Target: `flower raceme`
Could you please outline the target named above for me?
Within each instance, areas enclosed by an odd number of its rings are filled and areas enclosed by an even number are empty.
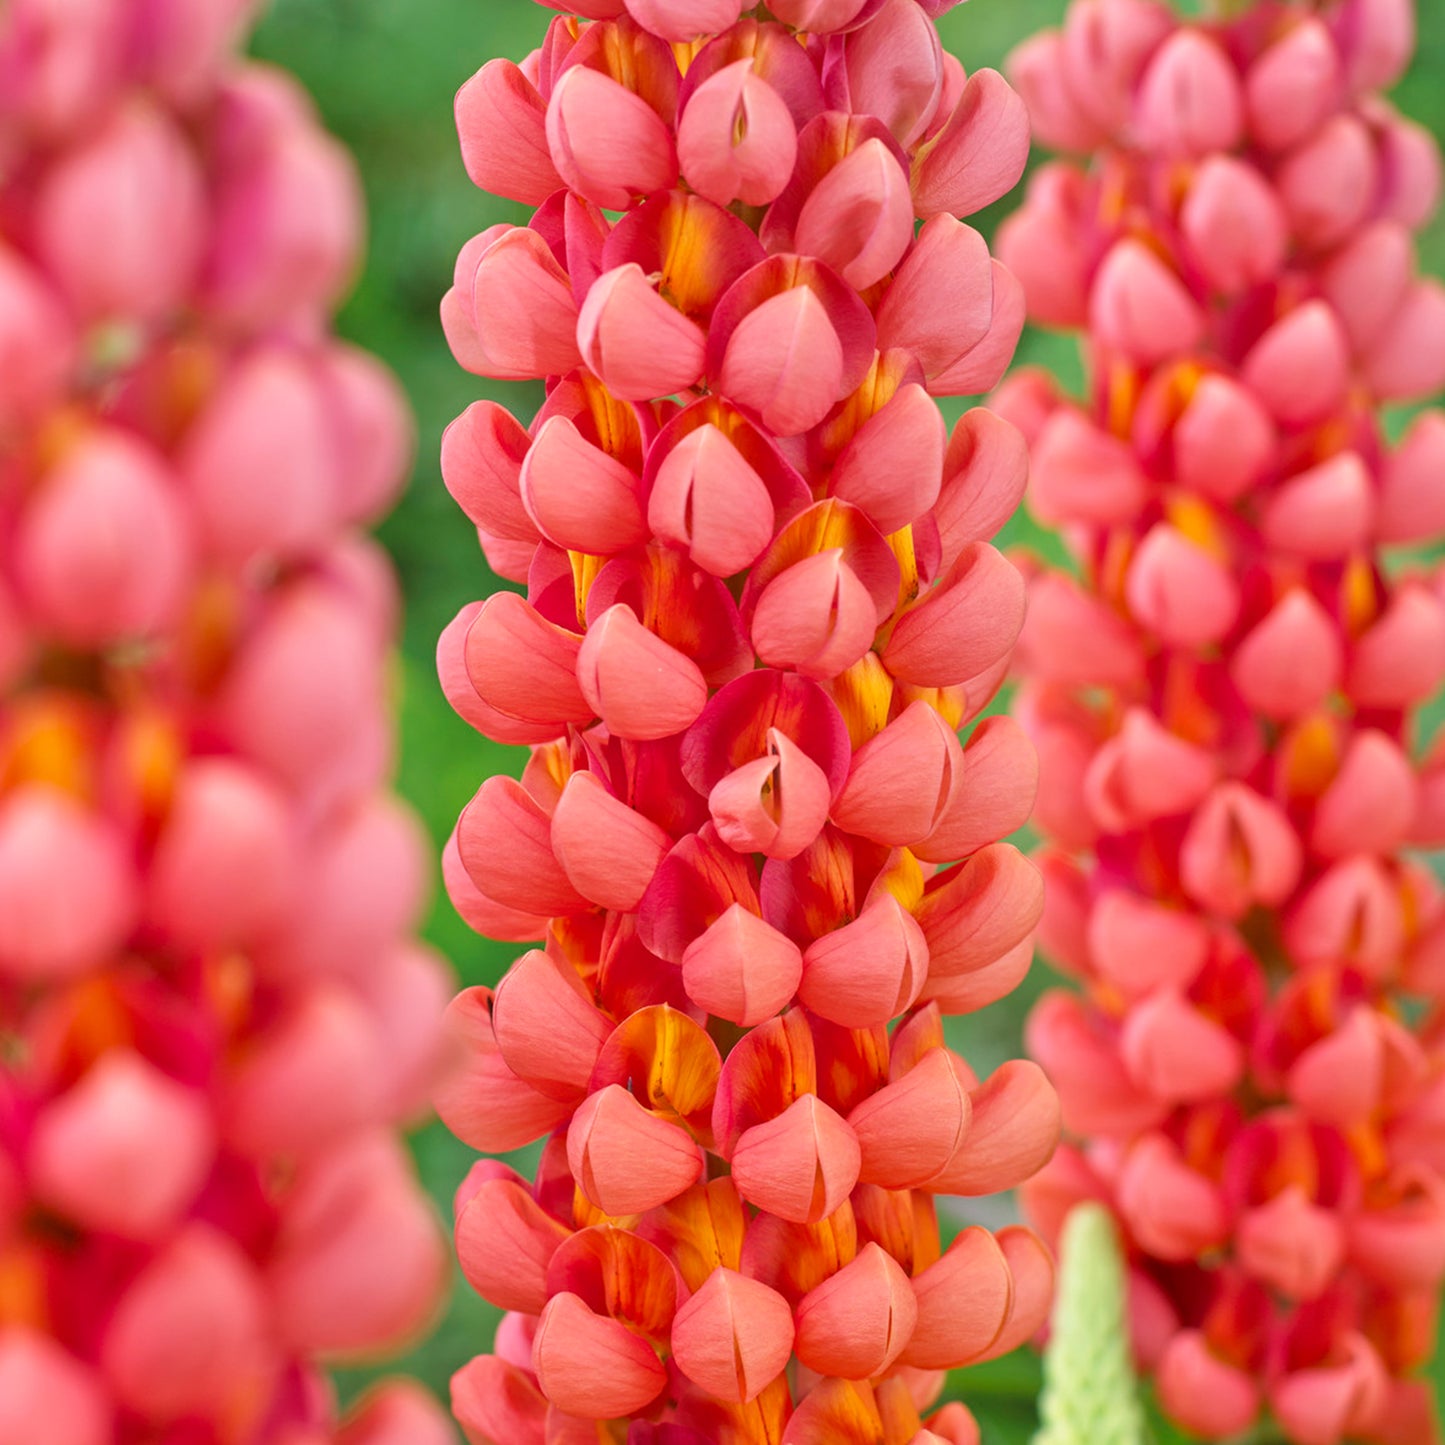
[[[492,60],[457,95],[462,154],[477,185],[537,208],[528,226],[497,225],[464,246],[441,314],[457,359],[479,375],[548,383],[531,427],[479,401],[446,433],[442,470],[496,572],[522,586],[465,608],[440,639],[439,673],[455,709],[489,738],[532,748],[521,778],[489,778],[462,815],[444,858],[450,896],[478,932],[532,946],[495,988],[465,991],[451,1009],[461,1064],[437,1102],[453,1131],[485,1153],[546,1139],[534,1181],[483,1160],[457,1193],[457,1246],[470,1282],[506,1314],[494,1349],[455,1376],[453,1405],[473,1445],[604,1439],[634,1444],[977,1441],[963,1406],[934,1407],[946,1369],[1013,1349],[1044,1321],[1053,1267],[1028,1231],[968,1229],[941,1253],[933,1196],[990,1193],[1027,1179],[1054,1149],[1058,1103],[1036,1066],[1015,1060],[981,1081],[945,1043],[942,1016],[986,1007],[1023,978],[1043,900],[1037,870],[1002,840],[1030,813],[1036,763],[1015,723],[979,717],[1006,671],[1024,610],[1020,575],[987,544],[1022,492],[1026,449],[1016,431],[985,410],[968,413],[950,438],[933,398],[995,385],[1023,322],[1020,288],[962,219],[1012,187],[1028,149],[1022,106],[996,73],[965,74],[941,49],[928,6],[905,0],[776,2],[762,21],[733,0],[629,0],[558,18],[523,64]]]
[[[389,1387],[340,1424],[319,1361],[387,1351],[426,1323],[445,1283],[444,1243],[393,1130],[427,1102],[448,986],[445,968],[411,940],[423,900],[425,851],[415,820],[383,789],[391,746],[383,677],[396,603],[385,559],[357,528],[383,509],[405,473],[411,428],[394,382],[374,360],[327,337],[329,312],[356,260],[360,220],[352,168],[290,81],[231,53],[247,5],[146,0],[69,5],[17,0],[0,17],[0,1039],[0,1434],[3,1445],[104,1445],[159,1440],[216,1445],[430,1445],[450,1435],[440,1408],[413,1387]]]
[[[1438,756],[1416,753],[1416,712],[1445,678],[1445,605],[1434,577],[1388,564],[1388,548],[1434,540],[1444,525],[1436,479],[1445,451],[1442,417],[1426,412],[1396,445],[1381,428],[1381,405],[1428,396],[1445,382],[1442,287],[1416,276],[1413,237],[1440,194],[1434,144],[1377,95],[1409,61],[1414,11],[1396,0],[1296,8],[1266,3],[1229,22],[1182,22],[1161,5],[1130,0],[1078,0],[1061,31],[1028,42],[1012,63],[1045,140],[1093,159],[1045,166],[999,243],[1039,321],[1086,332],[1090,396],[1075,406],[1038,377],[1019,377],[999,403],[1031,436],[1033,510],[1070,537],[1080,576],[1037,568],[1020,656],[1027,679],[1017,711],[1040,749],[1046,951],[1084,990],[1046,995],[1030,1021],[1029,1046],[1060,1088],[1070,1143],[1027,1191],[1026,1204],[1047,1235],[1080,1197],[1107,1201],[1131,1248],[1136,1345],[1171,1416],[1205,1439],[1235,1437],[1266,1411],[1298,1445],[1417,1445],[1439,1438],[1425,1387],[1410,1377],[1429,1355],[1445,1260],[1445,1202],[1438,1137],[1440,890],[1408,850],[1440,841]]]

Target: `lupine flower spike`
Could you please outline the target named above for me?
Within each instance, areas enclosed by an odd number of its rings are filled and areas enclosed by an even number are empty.
[[[453,1405],[473,1445],[605,1440],[633,1445],[975,1445],[978,1430],[961,1404],[935,1408],[947,1369],[1014,1349],[1042,1325],[1051,1293],[1051,1258],[1027,1230],[969,1228],[941,1253],[934,1196],[1000,1191],[1032,1175],[1053,1152],[1059,1103],[1036,1065],[1014,1060],[982,1080],[944,1043],[943,1016],[987,1006],[1023,978],[1043,900],[1038,871],[1002,839],[1029,816],[1036,762],[1016,723],[992,718],[958,741],[1000,685],[1024,614],[1021,576],[987,543],[1023,490],[1025,446],[1015,430],[985,410],[966,415],[950,440],[933,398],[996,385],[1023,323],[1019,288],[963,219],[1013,186],[1028,150],[1023,106],[995,72],[965,73],[942,52],[932,21],[940,0],[776,0],[762,21],[731,0],[599,2],[553,22],[539,51],[483,67],[456,99],[463,156],[477,184],[538,209],[527,227],[495,226],[465,246],[441,312],[455,353],[479,375],[547,380],[546,401],[529,428],[486,401],[457,419],[444,440],[443,472],[497,572],[521,586],[464,609],[439,643],[440,677],[457,711],[492,739],[533,748],[521,779],[490,778],[463,814],[445,858],[451,898],[479,932],[530,945],[497,987],[463,992],[451,1010],[464,1064],[438,1100],[453,1131],[485,1153],[546,1140],[535,1179],[480,1161],[457,1195],[457,1245],[470,1282],[506,1314],[494,1348],[454,1378]]]
[[[422,901],[426,851],[415,820],[385,789],[391,745],[383,675],[396,606],[388,565],[359,527],[382,511],[406,473],[411,429],[395,383],[374,359],[330,339],[327,319],[355,266],[361,224],[353,169],[289,78],[236,56],[245,0],[13,0],[0,11],[0,1053],[0,1441],[5,1445],[443,1445],[451,1432],[441,1408],[412,1386],[385,1389],[341,1422],[322,1365],[331,1358],[381,1357],[428,1322],[446,1282],[445,1243],[394,1130],[425,1105],[439,1049],[448,973],[411,939]]]
[[[1259,5],[1229,20],[1183,21],[1152,0],[1076,0],[1063,29],[1029,41],[1011,65],[1043,141],[1092,159],[1046,165],[999,243],[1039,322],[1085,332],[1090,396],[1075,406],[1039,376],[1018,377],[999,403],[1031,436],[1034,512],[1070,537],[1079,576],[1037,568],[1020,656],[1028,681],[1016,710],[1041,750],[1047,952],[1083,989],[1046,995],[1030,1021],[1029,1045],[1061,1090],[1070,1143],[1026,1192],[1032,1215],[1049,1236],[1075,1200],[1106,1200],[1127,1238],[1136,1347],[1170,1416],[1198,1437],[1230,1439],[1264,1420],[1296,1445],[1424,1445],[1440,1437],[1420,1368],[1430,1355],[1445,1263],[1445,1157],[1440,1134],[1445,899],[1411,849],[1443,840],[1439,749],[1420,750],[1415,712],[1445,678],[1445,602],[1438,576],[1388,557],[1391,547],[1439,541],[1445,416],[1427,411],[1396,445],[1382,431],[1381,407],[1426,396],[1445,383],[1445,288],[1417,274],[1412,234],[1436,209],[1441,169],[1433,141],[1380,97],[1410,60],[1414,18],[1409,0]]]
[[[1062,1231],[1057,1292],[1050,1323],[1050,1335],[1044,1358],[1045,1383],[1040,1402],[1041,1427],[1033,1445],[1145,1445],[1148,1439],[1130,1351],[1126,1279],[1115,1222],[1107,1208],[1089,1200],[1072,1208]]]

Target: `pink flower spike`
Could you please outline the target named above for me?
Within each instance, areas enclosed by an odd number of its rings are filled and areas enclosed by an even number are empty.
[[[804,951],[799,998],[812,1012],[844,1027],[863,1028],[878,1020],[895,1018],[911,1005],[926,979],[928,966],[927,944],[916,922],[889,893],[883,893],[866,905],[855,920],[813,942]]]
[[[617,1216],[640,1214],[666,1203],[698,1182],[705,1165],[700,1149],[683,1129],[647,1111],[629,1090],[614,1084],[590,1095],[574,1114],[567,1133],[568,1162],[580,1189],[602,1213]]]
[[[912,1280],[918,1310],[916,1326],[902,1357],[903,1364],[925,1369],[952,1369],[981,1359],[1001,1333],[1012,1304],[1013,1282],[1006,1258],[992,1234],[976,1225],[961,1232],[942,1257]]]
[[[1315,560],[1343,558],[1367,542],[1373,530],[1374,484],[1361,458],[1354,452],[1345,452],[1285,481],[1266,502],[1260,526],[1265,541],[1276,549]]]
[[[1236,295],[1275,276],[1284,264],[1290,237],[1285,213],[1272,187],[1252,165],[1228,156],[1211,156],[1201,165],[1191,185],[1180,216],[1181,227],[1193,253],[1211,285],[1225,295]]]
[[[1309,713],[1339,686],[1343,671],[1343,645],[1338,628],[1306,589],[1292,589],[1239,643],[1231,663],[1232,679],[1250,706],[1269,718],[1284,719]]]
[[[557,80],[549,97],[546,118],[546,134],[554,165],[569,188],[606,210],[627,210],[635,194],[668,190],[678,178],[678,159],[671,130],[648,103],[607,75],[583,65],[573,65]]]
[[[677,1312],[672,1329],[672,1346],[676,1364],[687,1378],[720,1400],[745,1404],[754,1398],[784,1370],[793,1352],[794,1323],[787,1301],[764,1283],[722,1266],[713,1271]]]
[[[786,569],[766,585],[754,612],[751,629],[753,645],[759,658],[770,667],[794,668],[803,674],[827,678],[849,668],[868,652],[877,630],[878,614],[872,594],[844,559],[841,547],[814,554]]]
[[[919,148],[913,163],[912,188],[915,211],[925,219],[942,214],[961,218],[979,211],[1012,190],[1022,176],[1029,150],[1029,127],[1027,111],[1021,98],[995,70],[981,69],[972,73],[954,110],[941,129]]]
[[[739,200],[748,205],[768,205],[782,192],[791,177],[797,153],[797,130],[786,103],[756,70],[752,58],[739,60],[708,77],[690,96],[683,111],[676,136],[681,172],[693,189],[724,208]]]
[[[451,1409],[470,1445],[544,1445],[548,1404],[537,1388],[533,1375],[493,1355],[477,1355],[453,1375],[450,1387]]]
[[[1344,1231],[1334,1212],[1313,1205],[1298,1186],[1292,1186],[1260,1207],[1244,1211],[1237,1224],[1237,1254],[1245,1271],[1292,1299],[1306,1301],[1319,1297],[1333,1280],[1345,1255]]]
[[[1397,448],[1386,458],[1377,496],[1376,533],[1382,543],[1405,543],[1420,540],[1445,530],[1445,497],[1434,483],[1445,463],[1445,412],[1424,411],[1414,420]]]
[[[511,592],[499,592],[484,602],[466,631],[464,657],[467,677],[483,705],[523,724],[545,725],[552,737],[563,731],[566,723],[589,721],[595,713],[579,686],[577,671],[582,637],[546,621],[526,600]],[[498,736],[498,742],[515,740]]]
[[[488,62],[457,91],[455,113],[464,164],[473,183],[482,189],[536,207],[563,185],[548,150],[545,104],[532,83],[514,62],[499,58]]]
[[[531,228],[507,228],[482,250],[470,275],[459,277],[461,304],[475,334],[481,373],[499,380],[531,380],[567,372],[578,364],[578,312],[569,281],[542,237]]]
[[[1246,94],[1250,127],[1256,140],[1269,151],[1285,151],[1304,140],[1327,120],[1338,104],[1343,83],[1340,54],[1324,22],[1309,17],[1286,32],[1255,61],[1246,78]]]
[[[1210,1180],[1184,1163],[1174,1145],[1160,1134],[1150,1134],[1131,1147],[1118,1177],[1117,1206],[1131,1236],[1154,1257],[1169,1261],[1185,1261],[1225,1241],[1229,1225],[1222,1194]]]
[[[553,1296],[542,1313],[535,1338],[533,1358],[537,1381],[544,1394],[559,1410],[593,1420],[619,1418],[643,1409],[663,1390],[668,1373],[649,1344],[618,1321],[593,1313],[577,1295],[564,1291]]]
[[[938,498],[947,441],[946,427],[937,406],[920,385],[906,384],[860,428],[839,457],[832,472],[831,494],[858,507],[885,537],[903,529],[931,510]]]
[[[1336,316],[1322,301],[1307,303],[1275,324],[1255,346],[1244,361],[1243,376],[1276,419],[1288,426],[1304,426],[1316,421],[1335,409],[1343,397],[1348,383],[1348,354],[1346,341]]]
[[[743,7],[742,0],[625,0],[627,12],[646,30],[668,41],[681,42],[726,30],[736,22]]]
[[[601,907],[629,911],[636,908],[673,841],[656,825],[612,795],[598,778],[587,772],[572,773],[552,814],[550,836],[552,850],[577,891]]]
[[[805,1296],[796,1310],[797,1341],[796,1350],[800,1362],[821,1375],[850,1379],[873,1378],[885,1374],[908,1344],[917,1321],[918,1306],[907,1274],[877,1243],[868,1242],[855,1258]]]
[[[1128,445],[1104,432],[1072,409],[1062,408],[1047,421],[1033,444],[1029,507],[1044,524],[1055,525],[1077,521],[1098,524],[1126,522],[1139,512],[1147,494],[1148,480]]]
[[[459,853],[464,866],[482,892],[507,907],[527,913],[547,915],[585,911],[589,903],[573,886],[551,848],[549,817],[515,780],[501,776],[488,778],[461,816],[457,831]]]
[[[590,623],[577,658],[577,679],[589,704],[614,736],[640,741],[662,738],[684,731],[697,718],[707,700],[708,688],[696,664],[644,627],[628,605],[619,602]]]
[[[911,0],[886,0],[865,26],[850,33],[845,43],[843,70],[847,79],[849,111],[878,117],[905,149],[918,143],[936,117],[945,88],[944,58],[938,32],[923,7]]]
[[[684,985],[690,998],[710,1013],[743,1027],[753,1027],[781,1011],[793,998],[802,975],[802,954],[796,944],[737,902],[732,904],[683,953],[681,964]]]
[[[604,274],[590,288],[577,322],[577,345],[587,365],[619,400],[643,401],[687,391],[698,379],[703,368],[706,337],[698,326],[660,296],[636,263],[629,263]]]
[[[1259,1387],[1248,1373],[1221,1360],[1211,1351],[1203,1335],[1195,1330],[1182,1330],[1171,1338],[1158,1365],[1156,1379],[1161,1401],[1173,1419],[1207,1439],[1224,1439],[1246,1432],[1255,1422],[1261,1403]]]
[[[1416,283],[1370,347],[1364,361],[1365,379],[1378,399],[1385,402],[1413,401],[1433,395],[1445,382],[1445,344],[1440,343],[1440,329],[1445,323],[1445,288],[1432,278]]]
[[[905,174],[893,152],[880,138],[868,139],[832,169],[810,193],[794,226],[794,244],[799,253],[814,256],[831,266],[855,290],[864,291],[886,277],[900,261],[913,240],[914,214]]]
[[[1380,187],[1380,168],[1376,150],[1366,126],[1352,114],[1337,115],[1287,158],[1275,181],[1298,240],[1310,248],[1325,249],[1345,240],[1366,218]]]
[[[1190,402],[1176,424],[1174,435],[1174,466],[1181,485],[1222,502],[1231,502],[1255,484],[1272,460],[1277,438],[1271,418],[1251,392],[1227,377],[1212,374],[1202,377]]]
[[[719,837],[736,851],[785,860],[796,857],[815,841],[828,817],[830,798],[829,779],[819,766],[785,734],[775,728],[769,730],[767,755],[740,767],[717,783],[708,795],[708,806]]]
[[[972,1121],[962,1148],[932,1187],[943,1193],[973,1195],[994,1194],[1014,1187],[1038,1172],[1048,1162],[1057,1144],[1060,1128],[1060,1102],[1058,1093],[1038,1065],[1028,1060],[1009,1060],[971,1091]]]
[[[1390,708],[1417,705],[1432,695],[1445,675],[1445,609],[1435,596],[1419,585],[1406,584],[1397,590],[1385,613],[1357,641],[1346,672],[1345,690],[1358,706]]]
[[[857,1137],[841,1117],[813,1094],[804,1094],[773,1120],[748,1128],[738,1140],[731,1155],[732,1177],[742,1199],[792,1224],[815,1223],[835,1211],[851,1192],[858,1179],[860,1155]]]
[[[1120,1053],[1131,1076],[1140,1087],[1171,1104],[1204,1101],[1229,1092],[1242,1078],[1245,1066],[1244,1049],[1235,1037],[1172,990],[1160,990],[1134,1007],[1127,1016],[1120,1035]]]
[[[915,1189],[932,1185],[966,1145],[972,1114],[967,1078],[961,1076],[956,1058],[945,1048],[934,1048],[925,1053],[919,1063],[900,1078],[863,1100],[850,1114],[847,1120],[857,1135],[861,1151],[860,1181],[887,1189]]]
[[[1320,270],[1320,292],[1337,314],[1356,353],[1366,351],[1405,304],[1415,278],[1416,257],[1413,236],[1404,226],[1382,219],[1360,230],[1326,261]]]
[[[1382,731],[1364,728],[1352,737],[1335,778],[1318,801],[1310,842],[1312,848],[1326,858],[1339,859],[1356,852],[1386,854],[1400,847],[1411,830],[1418,804],[1417,781],[1410,761],[1398,744]]]
[[[595,1007],[582,985],[567,968],[541,949],[522,954],[500,981],[490,1007],[496,1046],[510,1069],[520,1078],[549,1097],[575,1102],[586,1092],[602,1048],[613,1028],[609,1020]]]
[[[1334,16],[1336,37],[1346,58],[1350,82],[1357,90],[1386,90],[1399,79],[1414,53],[1416,38],[1415,7],[1407,0],[1346,0]]]
[[[1205,319],[1180,278],[1139,241],[1125,240],[1116,244],[1106,257],[1095,280],[1090,303],[1090,328],[1102,342],[1143,364],[1152,364],[1193,349],[1202,337]]]

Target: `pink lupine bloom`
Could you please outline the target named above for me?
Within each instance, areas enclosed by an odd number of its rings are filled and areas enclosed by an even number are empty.
[[[440,1064],[448,970],[413,939],[425,894],[425,845],[416,821],[385,788],[392,746],[384,674],[394,623],[395,589],[383,554],[360,529],[385,509],[405,474],[412,433],[396,384],[376,361],[329,338],[329,310],[358,255],[355,176],[290,80],[242,62],[232,48],[249,5],[233,0],[108,0],[99,4],[19,0],[0,17],[0,761],[0,1028],[7,1062],[0,1088],[0,1441],[5,1445],[129,1445],[158,1440],[218,1445],[439,1445],[451,1434],[442,1409],[411,1386],[386,1386],[342,1423],[323,1370],[326,1360],[383,1356],[426,1326],[446,1284],[445,1242],[394,1131],[424,1108]]]
[[[1029,1047],[1061,1091],[1067,1144],[1025,1192],[1032,1218],[1051,1237],[1072,1201],[1098,1197],[1114,1207],[1132,1250],[1135,1345],[1170,1416],[1204,1439],[1235,1438],[1266,1414],[1297,1445],[1419,1445],[1441,1438],[1418,1367],[1429,1357],[1445,1264],[1445,1179],[1433,1124],[1439,1090],[1440,888],[1408,850],[1440,840],[1432,755],[1419,756],[1416,711],[1445,678],[1445,609],[1437,579],[1387,564],[1387,548],[1438,537],[1442,419],[1427,412],[1398,445],[1383,435],[1381,405],[1424,397],[1445,383],[1441,287],[1416,275],[1413,236],[1439,197],[1434,147],[1376,93],[1406,67],[1414,38],[1410,4],[1259,5],[1237,20],[1184,23],[1150,0],[1076,0],[1062,29],[1029,41],[1013,64],[1044,141],[1090,158],[1046,165],[999,241],[1038,322],[1084,332],[1091,379],[1087,401],[1069,403],[1041,376],[1016,377],[999,403],[1030,435],[1035,513],[1070,538],[1078,575],[1037,567],[1020,655],[1026,679],[1016,712],[1040,750],[1046,952],[1080,987],[1045,995],[1029,1022]]]
[[[933,398],[995,386],[1023,325],[1022,292],[963,219],[1014,185],[1028,151],[1024,108],[1000,76],[945,59],[931,19],[947,6],[906,0],[775,2],[770,21],[741,16],[738,0],[617,0],[554,19],[538,52],[485,65],[456,98],[463,157],[477,185],[537,208],[528,226],[495,226],[464,246],[441,315],[457,360],[479,375],[546,381],[546,399],[529,428],[489,401],[475,404],[446,433],[442,471],[496,572],[524,587],[464,608],[439,641],[439,674],[455,709],[490,739],[532,747],[522,778],[489,778],[462,815],[444,858],[450,896],[477,931],[529,946],[494,990],[469,989],[451,1005],[458,1063],[437,1104],[454,1133],[487,1154],[546,1139],[535,1180],[479,1161],[457,1195],[456,1244],[468,1280],[505,1314],[494,1348],[455,1376],[452,1403],[472,1445],[604,1440],[646,1445],[978,1442],[964,1406],[935,1407],[947,1369],[1010,1351],[1040,1327],[1051,1293],[1052,1261],[1027,1230],[969,1228],[941,1252],[934,1196],[994,1193],[1033,1175],[1055,1148],[1059,1103],[1036,1065],[1014,1060],[982,1080],[946,1044],[943,1019],[994,1003],[1024,977],[1043,900],[1038,871],[1003,840],[1030,814],[1037,762],[1016,723],[977,720],[1003,678],[1024,615],[1021,577],[988,543],[1022,494],[1027,448],[1015,429],[984,410],[969,412],[950,437]]]

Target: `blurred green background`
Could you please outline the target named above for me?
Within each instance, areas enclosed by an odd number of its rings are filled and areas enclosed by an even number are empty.
[[[459,158],[452,120],[452,96],[465,79],[494,55],[519,59],[540,41],[550,14],[531,0],[274,0],[253,41],[255,54],[293,70],[311,91],[326,122],[359,159],[370,207],[371,233],[367,270],[339,321],[343,334],[382,356],[403,379],[419,421],[419,444],[413,485],[381,533],[400,571],[408,608],[400,671],[403,735],[400,784],[441,847],[458,813],[488,773],[520,770],[521,754],[488,743],[454,717],[436,685],[433,658],[436,636],[460,607],[496,588],[473,533],[442,487],[437,460],[440,435],[449,421],[479,396],[492,396],[528,419],[540,401],[540,388],[483,382],[456,367],[441,336],[436,309],[462,242],[495,221],[525,222],[523,208],[482,195],[469,184]],[[941,23],[945,43],[971,69],[999,65],[1010,48],[1029,33],[1060,20],[1067,0],[974,0],[952,11]],[[968,1400],[984,1428],[985,1445],[1021,1445],[1033,1431],[1036,1362],[1023,1355],[965,1374],[950,1392]],[[452,1302],[435,1335],[400,1364],[445,1396],[448,1376],[468,1358],[489,1348],[496,1314],[458,1276]],[[1406,111],[1445,135],[1445,0],[1423,0],[1421,55],[1397,98]],[[495,982],[516,950],[480,940],[459,922],[439,888],[426,933],[450,959],[462,983]],[[959,1025],[956,1041],[981,1073],[1018,1051],[1025,997],[1017,996]],[[434,1123],[414,1141],[423,1177],[444,1216],[450,1219],[450,1196],[475,1156]],[[1071,343],[1030,334],[1021,356],[1077,375]],[[1438,273],[1445,262],[1445,228],[1437,224],[1425,241],[1425,264]],[[372,1378],[371,1370],[344,1371],[341,1387],[349,1396]],[[983,220],[991,226],[1008,207],[1007,201]],[[1033,530],[1020,520],[1016,538]]]

